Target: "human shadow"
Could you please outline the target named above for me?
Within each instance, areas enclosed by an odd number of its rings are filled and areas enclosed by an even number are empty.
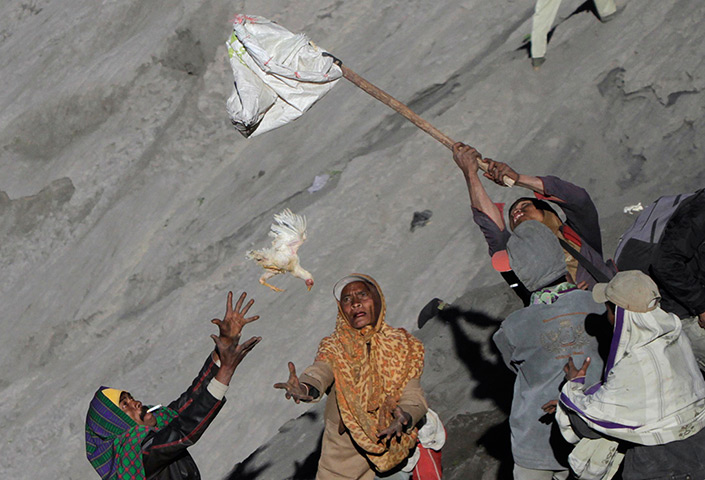
[[[301,461],[293,460],[293,468],[285,468],[291,460],[297,458],[308,450],[307,446],[297,445],[297,441],[308,434],[312,425],[318,424],[321,415],[315,411],[307,411],[295,419],[291,420],[281,427],[278,434],[266,444],[260,447],[243,461],[235,465],[231,471],[223,480],[254,480],[265,474],[264,478],[278,477],[287,480],[313,480],[316,476],[318,461],[320,457],[323,431],[316,437],[315,449]],[[311,446],[312,442],[306,444]]]
[[[498,328],[501,322],[481,312],[472,310],[464,310],[456,306],[449,306],[438,312],[438,318],[450,327],[453,343],[457,356],[468,371],[469,376],[478,383],[473,392],[474,397],[480,399],[490,399],[501,413],[502,420],[489,426],[476,441],[477,446],[484,448],[488,455],[498,462],[497,480],[512,479],[513,459],[511,454],[510,431],[508,417],[511,407],[515,375],[499,360],[488,359],[483,354],[482,342],[470,338],[461,325],[464,323],[483,328],[493,327]],[[501,358],[494,344],[490,343],[492,350],[497,353],[496,358]]]
[[[313,480],[316,476],[319,458],[320,459],[323,434],[323,431],[319,436],[317,443],[317,448],[312,452],[301,462],[295,461],[294,463],[295,469],[294,474],[289,480]]]
[[[233,469],[223,480],[255,480],[265,471],[270,467],[271,463],[266,463],[260,467],[256,467],[253,465],[258,455],[265,449],[261,447],[244,460],[236,465]]]
[[[438,312],[438,318],[450,327],[453,337],[453,342],[457,356],[462,362],[472,378],[476,380],[478,384],[473,393],[476,398],[489,399],[505,414],[510,413],[515,375],[500,361],[486,359],[482,353],[482,343],[469,337],[461,326],[461,322],[469,323],[479,327],[499,327],[500,321],[478,311],[464,310],[455,306],[449,306]],[[490,343],[492,350],[499,356],[499,352],[493,343]]]

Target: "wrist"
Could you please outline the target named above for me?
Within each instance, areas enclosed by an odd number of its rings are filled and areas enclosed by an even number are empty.
[[[476,169],[472,170],[464,170],[464,176],[467,184],[473,186],[480,182],[479,178],[478,171],[479,170]]]
[[[235,371],[236,367],[228,365],[221,365],[218,371],[214,377],[216,379],[227,386]]]

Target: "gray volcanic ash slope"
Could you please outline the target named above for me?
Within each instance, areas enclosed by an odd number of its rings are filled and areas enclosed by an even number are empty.
[[[430,322],[419,334],[429,348],[424,381],[434,407],[455,430],[478,436],[500,422],[505,402],[476,365],[497,365],[487,340],[495,323],[517,306],[489,265],[483,239],[472,223],[465,184],[447,149],[344,80],[298,122],[254,139],[243,139],[230,125],[224,109],[232,81],[225,44],[234,13],[258,14],[304,33],[368,79],[406,103],[445,133],[527,173],[560,175],[589,189],[601,214],[605,252],[613,252],[620,232],[633,221],[621,208],[705,185],[702,152],[705,126],[704,3],[675,0],[617,1],[623,11],[610,23],[602,24],[579,2],[563,1],[544,66],[535,73],[521,45],[531,28],[533,1],[304,1],[220,2],[34,0],[0,5],[0,71],[3,81],[0,103],[0,427],[3,432],[2,478],[94,478],[84,453],[83,425],[88,402],[98,385],[125,387],[147,403],[165,403],[185,389],[212,345],[210,319],[222,315],[227,290],[246,291],[257,300],[253,311],[263,317],[244,333],[265,338],[237,371],[224,410],[192,452],[205,478],[224,478],[262,444],[272,445],[281,426],[306,412],[271,388],[287,376],[287,359],[302,367],[312,360],[319,338],[332,330],[335,312],[331,291],[334,280],[351,271],[369,272],[381,283],[387,297],[390,323],[412,329],[423,306],[437,296],[476,313],[458,316],[458,322]],[[311,293],[292,277],[273,280],[287,292],[277,294],[256,283],[261,271],[244,257],[246,250],[266,244],[271,215],[287,207],[308,217],[309,239],[298,253],[317,282]],[[299,447],[286,450],[286,468],[305,462],[317,439],[315,411],[302,420],[313,425]],[[292,474],[261,449],[253,466],[263,479]],[[496,200],[513,200],[521,192],[487,185]],[[446,454],[460,472],[464,452],[457,442]],[[429,223],[410,231],[414,212],[432,211]],[[331,175],[323,190],[308,192],[315,176]]]

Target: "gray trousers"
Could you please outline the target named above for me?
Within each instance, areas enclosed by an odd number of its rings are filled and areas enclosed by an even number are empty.
[[[514,480],[566,480],[569,474],[569,470],[561,470],[557,471],[528,469],[515,464],[513,471],[513,476]]]
[[[561,0],[537,0],[533,17],[533,22],[531,38],[531,58],[545,57],[547,41],[547,35],[551,28],[557,14]],[[616,12],[616,6],[613,0],[594,0],[599,16],[603,18]]]

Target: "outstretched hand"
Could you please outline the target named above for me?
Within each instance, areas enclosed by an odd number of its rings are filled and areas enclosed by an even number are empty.
[[[289,376],[287,382],[274,384],[273,387],[277,389],[282,389],[286,390],[285,395],[286,399],[293,399],[297,405],[302,401],[307,402],[314,399],[308,393],[308,388],[300,382],[296,374],[295,366],[292,362],[288,362]]]
[[[570,381],[577,378],[585,378],[587,370],[591,362],[591,358],[587,356],[579,370],[574,363],[572,357],[569,357],[568,361],[564,367],[565,376],[566,380]]]
[[[389,441],[393,438],[399,440],[404,429],[411,421],[411,415],[406,412],[400,407],[397,405],[392,413],[393,419],[391,423],[388,427],[377,434],[379,441]]]
[[[253,337],[242,344],[238,344],[239,336],[234,341],[229,343],[221,337],[214,335],[210,336],[214,340],[219,358],[221,363],[215,379],[224,384],[228,385],[236,368],[249,352],[261,341],[262,337]]]
[[[210,321],[219,328],[219,337],[224,346],[231,344],[237,344],[243,327],[247,324],[261,318],[257,315],[247,318],[244,317],[254,303],[254,299],[250,299],[243,309],[242,305],[247,296],[246,291],[242,293],[237,302],[234,310],[232,304],[233,292],[228,292],[225,317],[221,320],[216,318]]]

